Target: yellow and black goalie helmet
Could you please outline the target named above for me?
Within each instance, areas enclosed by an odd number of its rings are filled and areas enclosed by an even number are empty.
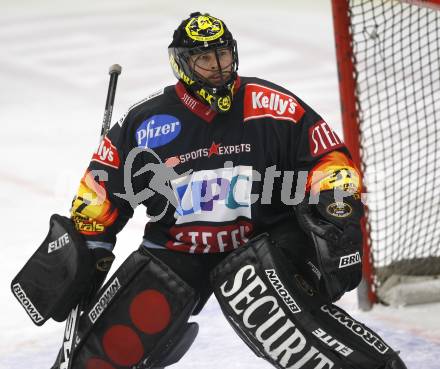
[[[191,14],[189,18],[185,19],[174,32],[172,41],[168,48],[170,63],[174,74],[193,94],[197,96],[214,110],[220,113],[225,113],[229,111],[232,105],[234,83],[237,78],[238,62],[237,43],[223,21],[208,14],[197,12]],[[214,61],[214,67],[218,75],[215,83],[200,72],[204,70],[201,66],[206,57],[205,56],[209,52]],[[228,56],[227,66],[223,62],[223,56],[226,52]]]

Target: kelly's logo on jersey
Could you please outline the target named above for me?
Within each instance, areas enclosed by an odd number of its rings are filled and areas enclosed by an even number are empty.
[[[246,87],[244,103],[244,121],[245,121],[267,117],[282,120],[288,120],[297,123],[305,113],[304,110],[294,97],[273,89],[257,84],[247,84]]]
[[[136,131],[135,136],[138,147],[155,148],[165,145],[175,139],[181,133],[181,122],[176,117],[169,115],[164,114],[160,115],[155,115],[143,122],[141,124]]]
[[[319,121],[309,128],[309,136],[310,152],[312,156],[316,157],[340,147],[344,146],[343,142],[327,123],[324,121]]]
[[[120,164],[120,161],[117,148],[114,146],[108,137],[104,137],[100,144],[98,148],[93,155],[91,160],[113,168],[118,169]]]

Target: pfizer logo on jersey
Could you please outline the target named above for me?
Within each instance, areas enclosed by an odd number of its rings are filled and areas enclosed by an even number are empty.
[[[159,115],[155,115],[144,121],[141,124],[136,131],[135,136],[138,147],[143,147],[152,149],[155,148],[160,147],[174,140],[181,132],[181,122],[175,117],[170,115],[163,114]]]
[[[205,170],[194,172],[190,175],[173,180],[171,184],[175,193],[178,203],[175,214],[177,224],[202,221],[207,222],[224,222],[233,221],[240,217],[251,218],[252,167],[248,166],[238,166],[230,168],[223,168],[212,170]]]

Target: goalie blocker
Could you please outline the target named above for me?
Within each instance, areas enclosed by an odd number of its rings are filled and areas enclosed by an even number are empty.
[[[278,368],[311,369],[406,369],[405,365],[398,356],[378,334],[354,319],[343,310],[319,296],[315,289],[309,284],[292,264],[286,265],[283,250],[265,234],[250,241],[247,246],[237,250],[222,261],[211,274],[211,278],[215,294],[227,319],[237,333],[254,352],[258,356],[264,358]]]
[[[13,293],[35,324],[40,326],[50,318],[59,321],[64,321],[72,308],[87,292],[95,271],[94,259],[91,252],[87,247],[82,237],[75,229],[70,219],[54,213],[50,219],[50,228],[48,234],[43,242],[10,284]]]

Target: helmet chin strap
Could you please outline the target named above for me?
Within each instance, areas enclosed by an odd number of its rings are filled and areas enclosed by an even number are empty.
[[[206,88],[205,86],[197,85],[193,85],[189,88],[192,90],[194,96],[203,103],[209,105],[211,109],[219,113],[225,113],[229,111],[231,106],[232,100],[232,90],[226,86],[222,86],[221,89],[222,91],[220,96],[215,88]]]

